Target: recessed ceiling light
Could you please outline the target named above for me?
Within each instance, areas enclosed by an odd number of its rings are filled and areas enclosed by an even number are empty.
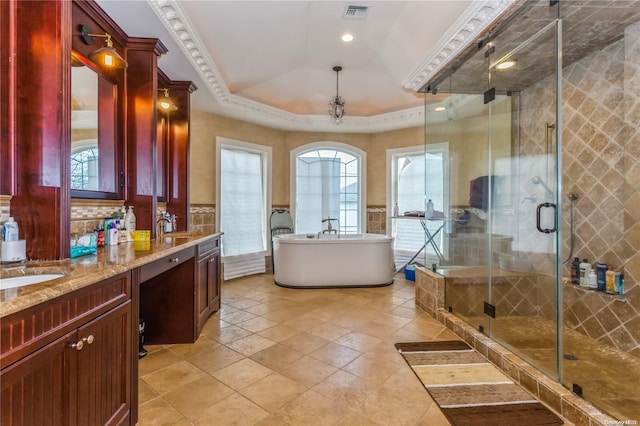
[[[345,42],[350,42],[354,39],[353,35],[349,33],[346,33],[342,35],[341,39]]]
[[[446,107],[442,106],[440,106],[435,108],[434,107],[434,111],[440,112],[446,110]]]
[[[501,70],[503,70],[511,68],[516,65],[516,62],[514,61],[505,61],[496,65],[496,69]]]

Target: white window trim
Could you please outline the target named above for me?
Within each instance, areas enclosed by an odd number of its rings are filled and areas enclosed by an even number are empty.
[[[358,233],[366,233],[366,218],[367,214],[366,209],[366,152],[354,146],[338,142],[328,141],[320,141],[303,145],[290,151],[290,211],[294,224],[296,223],[295,210],[296,205],[297,175],[297,156],[303,153],[323,148],[333,148],[360,157],[358,172],[359,178],[359,189],[360,193],[359,208],[360,212],[358,224]]]
[[[234,149],[241,149],[258,154],[266,156],[266,164],[264,168],[264,172],[263,179],[265,187],[266,199],[266,209],[263,227],[265,231],[264,237],[264,241],[269,242],[271,237],[268,223],[272,207],[272,147],[221,137],[216,137],[216,200],[215,229],[220,229],[220,206],[221,184],[220,172],[221,170],[221,151],[223,148]],[[265,249],[262,254],[267,255],[270,253],[270,244],[267,243]]]

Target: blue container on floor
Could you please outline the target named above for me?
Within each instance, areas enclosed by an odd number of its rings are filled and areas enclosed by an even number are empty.
[[[407,265],[405,268],[405,278],[406,280],[415,282],[415,265],[411,264],[413,265]]]

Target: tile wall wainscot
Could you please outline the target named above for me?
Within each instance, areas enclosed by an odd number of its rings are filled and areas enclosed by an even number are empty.
[[[369,206],[367,209],[367,223],[366,232],[376,234],[386,234],[386,223],[387,219],[385,207]]]
[[[215,206],[212,204],[190,204],[190,213],[189,232],[211,233],[214,232],[215,224]]]
[[[79,235],[92,232],[96,229],[98,225],[104,218],[111,217],[114,211],[121,210],[124,205],[124,201],[120,200],[105,200],[83,199],[71,199],[71,224],[70,229],[71,235]]]
[[[570,201],[566,196],[573,192],[579,197],[574,204],[574,219],[575,239],[573,257],[586,258],[592,263],[604,262],[625,273],[625,300],[615,297],[570,286],[564,286],[564,315],[565,325],[600,342],[640,358],[640,187],[636,184],[640,179],[640,127],[636,125],[640,120],[640,22],[626,28],[625,37],[563,69],[563,159],[562,182],[565,196],[562,213],[563,241],[562,260],[570,255]],[[544,138],[540,136],[545,124],[554,122],[555,112],[551,107],[555,96],[553,79],[547,78],[520,92],[522,109],[531,113],[523,116],[520,124],[521,152],[532,173],[543,176],[546,165]],[[529,218],[530,222],[521,224],[519,241],[523,244],[539,244],[540,235],[536,232],[527,233],[526,229],[535,230],[535,215],[521,212],[518,217]],[[524,174],[519,186],[524,189],[521,198],[531,190],[531,175]],[[564,276],[569,276],[569,264],[565,264]],[[532,208],[525,203],[520,205],[520,209]],[[540,269],[545,269],[554,265],[539,265]],[[517,247],[527,253],[527,247]]]
[[[569,391],[560,384],[549,378],[513,353],[507,350],[494,340],[476,330],[470,325],[445,309],[445,277],[421,267],[417,267],[416,274],[415,301],[417,306],[445,325],[511,378],[574,424],[589,426],[603,426],[609,424],[616,424],[616,419],[602,413],[589,403]]]

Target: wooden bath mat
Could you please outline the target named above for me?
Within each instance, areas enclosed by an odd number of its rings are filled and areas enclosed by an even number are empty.
[[[505,426],[539,426],[562,425],[563,421],[464,342],[459,341],[396,343],[396,347],[451,423],[455,426],[476,426],[480,425]]]

